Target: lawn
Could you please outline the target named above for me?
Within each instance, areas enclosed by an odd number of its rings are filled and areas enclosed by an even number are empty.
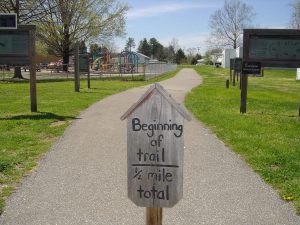
[[[202,75],[204,79],[204,84],[196,88],[186,97],[185,102],[186,106],[197,118],[205,123],[231,148],[236,152],[258,173],[262,176],[264,180],[273,186],[279,193],[282,198],[287,201],[292,201],[300,214],[300,119],[298,112],[300,97],[300,82],[295,80],[296,75],[296,71],[278,71],[266,70],[264,78],[252,77],[249,78],[247,109],[247,114],[239,114],[240,100],[240,91],[238,85],[234,87],[232,86],[228,89],[225,88],[225,82],[229,77],[229,71],[224,69],[205,66],[195,67],[196,71]]]
[[[0,163],[0,215],[3,210],[5,204],[5,200],[19,184],[22,177],[35,168],[40,158],[63,133],[65,129],[80,112],[88,107],[95,102],[113,94],[135,87],[145,85],[165,79],[172,78],[178,71],[167,73],[160,77],[147,82],[141,81],[142,77],[131,82],[129,77],[124,80],[120,78],[95,79],[91,81],[91,89],[86,88],[87,80],[82,80],[80,93],[74,93],[74,82],[61,80],[57,81],[42,81],[37,84],[38,113],[30,113],[29,82],[13,83],[0,82]]]

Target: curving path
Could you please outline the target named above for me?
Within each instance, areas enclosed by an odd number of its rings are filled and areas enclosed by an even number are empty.
[[[126,157],[126,122],[121,122],[119,118],[149,87],[131,89],[130,90],[107,98],[95,104],[81,114],[66,131],[63,137],[54,145],[35,171],[26,179],[16,193],[12,195],[7,204],[6,210],[0,219],[0,224],[5,225],[136,225],[145,224],[145,210],[136,206],[127,198]],[[229,149],[199,122],[194,119],[185,125],[184,198],[173,209],[164,209],[164,225],[300,225],[300,219],[290,204],[280,200],[276,192],[267,185],[235,154]],[[192,88],[202,83],[200,77],[191,69],[184,69],[174,78],[160,83],[181,103],[186,93]]]

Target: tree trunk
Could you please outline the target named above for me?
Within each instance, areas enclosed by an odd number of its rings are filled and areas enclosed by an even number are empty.
[[[234,40],[234,44],[233,48],[236,49],[237,47],[237,40]]]
[[[21,67],[15,67],[14,70],[14,74],[13,78],[24,79],[24,77],[22,75],[21,71]]]
[[[68,70],[69,59],[69,55],[68,51],[64,51],[63,56],[63,71],[67,72]]]

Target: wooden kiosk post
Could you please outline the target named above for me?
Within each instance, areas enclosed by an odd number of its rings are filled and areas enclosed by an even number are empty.
[[[80,90],[80,80],[79,63],[79,43],[76,43],[75,46],[75,57],[74,68],[75,66],[74,71],[74,84],[75,92],[79,92]]]
[[[30,50],[31,48],[30,55],[30,92],[31,108],[31,112],[37,112],[37,104],[36,85],[36,47],[35,40],[36,42],[35,33],[36,35],[35,27],[31,29],[30,29],[29,33],[30,41]]]
[[[184,142],[183,138],[184,134],[184,120],[192,120],[189,115],[165,90],[162,86],[156,83],[121,117],[121,120],[127,119],[127,174],[128,196],[137,206],[146,207],[146,225],[162,225],[162,208],[166,207],[171,208],[183,197],[183,156]]]

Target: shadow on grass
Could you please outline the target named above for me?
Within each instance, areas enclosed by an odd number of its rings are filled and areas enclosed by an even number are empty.
[[[260,116],[258,115],[263,116],[263,115],[268,116],[272,116],[283,117],[296,118],[300,118],[300,116],[295,114],[296,115],[290,115],[275,113],[258,112],[257,112],[249,112],[246,114],[254,116]]]
[[[53,113],[45,112],[39,112],[36,114],[19,115],[8,117],[0,118],[0,120],[27,120],[25,119],[32,120],[37,120],[52,119],[54,120],[63,121],[71,119],[81,119],[77,117],[67,116],[61,116]]]

